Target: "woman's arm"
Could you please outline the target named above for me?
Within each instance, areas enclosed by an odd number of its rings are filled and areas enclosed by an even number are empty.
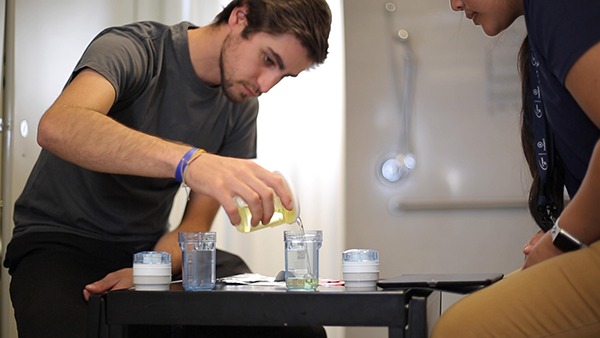
[[[590,244],[600,239],[600,179],[600,147],[598,142],[594,149],[586,174],[578,191],[562,213],[560,217],[560,227],[584,243]],[[582,109],[595,125],[600,129],[600,43],[597,43],[580,57],[575,63],[567,75],[565,82],[566,87]],[[529,248],[524,267],[526,268],[544,260],[563,253],[553,245],[550,232],[547,232],[538,242]]]
[[[600,41],[581,56],[575,63],[567,75],[565,82],[566,87],[582,109],[598,128],[600,128]]]
[[[582,242],[588,245],[597,241],[600,239],[600,141],[596,143],[585,177],[580,188],[569,204],[565,208],[560,217],[560,227]],[[524,269],[552,257],[559,255],[563,253],[553,245],[550,230],[534,245],[526,259]]]

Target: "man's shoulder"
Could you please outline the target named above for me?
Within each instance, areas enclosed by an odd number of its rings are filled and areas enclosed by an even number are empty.
[[[157,35],[160,35],[167,31],[176,26],[170,26],[159,22],[153,21],[140,21],[118,26],[112,26],[105,29],[98,35],[103,35],[112,33],[122,35],[127,35],[138,36],[144,38],[153,37]]]
[[[155,40],[164,37],[174,36],[184,34],[189,29],[197,26],[185,21],[173,25],[169,25],[155,21],[138,21],[122,25],[107,27],[98,34],[97,38],[109,34],[114,34],[131,38],[135,38],[143,40]]]

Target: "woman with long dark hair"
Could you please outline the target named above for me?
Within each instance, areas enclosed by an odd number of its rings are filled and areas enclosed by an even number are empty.
[[[519,53],[519,62],[523,88],[522,135],[523,150],[533,179],[529,197],[529,209],[540,230],[523,248],[526,257],[523,269],[499,282],[460,300],[443,314],[434,329],[433,337],[600,337],[600,208],[600,50],[600,2],[592,0],[450,0],[452,10],[463,12],[489,36],[495,36],[507,28],[520,16],[524,16],[528,34]],[[565,203],[565,188],[570,202]]]

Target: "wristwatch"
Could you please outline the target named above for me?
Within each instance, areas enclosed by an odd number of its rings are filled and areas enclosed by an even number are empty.
[[[551,230],[552,239],[554,246],[564,252],[567,252],[576,250],[581,249],[587,246],[559,226],[558,218]]]

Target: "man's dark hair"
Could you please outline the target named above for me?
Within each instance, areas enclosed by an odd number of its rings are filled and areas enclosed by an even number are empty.
[[[290,34],[296,37],[307,51],[309,58],[316,64],[322,64],[328,55],[328,41],[331,25],[331,12],[325,0],[233,0],[216,17],[212,24],[220,25],[227,22],[233,10],[237,7],[248,5],[246,16],[248,24],[242,33],[242,37],[247,38],[254,33],[262,32],[274,35]]]

